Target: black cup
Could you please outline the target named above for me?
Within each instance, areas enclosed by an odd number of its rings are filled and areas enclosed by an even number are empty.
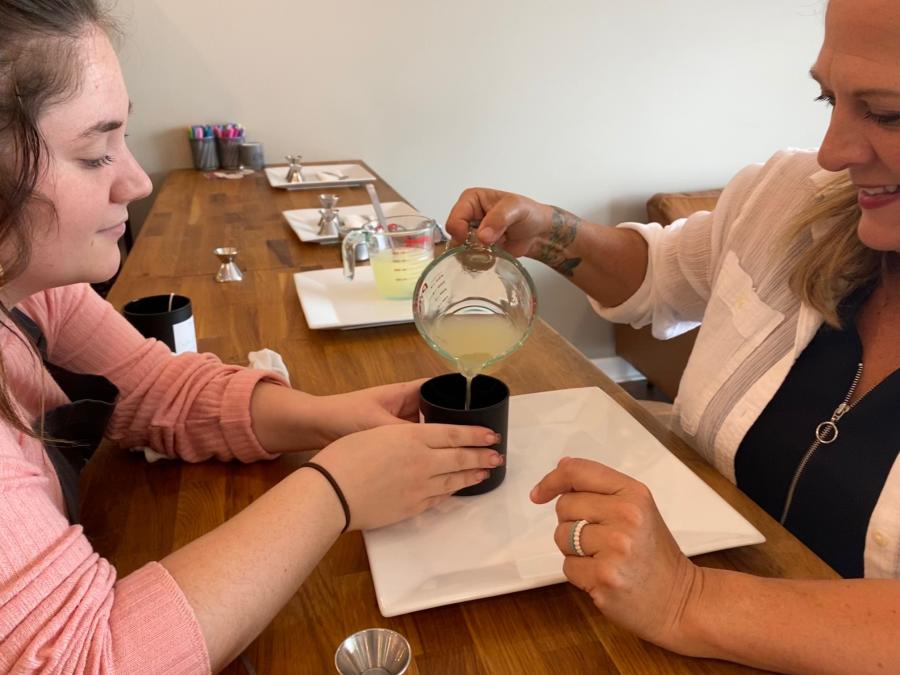
[[[190,351],[197,351],[196,339],[190,299],[180,295],[156,295],[130,301],[123,308],[122,312],[126,319],[145,337],[158,339],[166,344],[175,353]]]
[[[432,378],[422,385],[420,391],[420,410],[425,422],[479,426],[490,428],[501,436],[500,443],[490,446],[506,459],[508,417],[509,389],[501,380],[485,375],[476,376],[472,383],[470,410],[465,410],[466,379],[461,375],[453,373]],[[454,493],[457,497],[484,494],[500,486],[505,478],[507,465],[505,460],[502,465],[490,470],[490,475],[482,482]]]

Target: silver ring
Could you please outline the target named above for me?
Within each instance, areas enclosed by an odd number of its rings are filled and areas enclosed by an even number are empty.
[[[581,533],[583,529],[590,522],[581,518],[573,523],[570,533],[570,546],[575,554],[581,557],[587,556],[581,546]]]

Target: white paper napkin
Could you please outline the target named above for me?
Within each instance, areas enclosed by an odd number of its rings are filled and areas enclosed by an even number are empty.
[[[343,224],[345,229],[357,229],[361,228],[373,220],[371,217],[365,216],[358,214],[348,214],[342,216]]]
[[[349,179],[349,176],[340,171],[323,170],[325,171],[320,171],[315,174],[318,181],[325,182],[334,182]]]

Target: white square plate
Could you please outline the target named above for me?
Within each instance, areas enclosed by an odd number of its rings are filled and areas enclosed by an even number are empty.
[[[358,266],[355,271],[355,277],[352,281],[345,279],[341,267],[293,274],[295,285],[309,329],[358,328],[370,326],[412,322],[412,299],[398,300],[389,300],[380,296],[376,289],[371,266]]]
[[[301,170],[302,183],[287,183],[286,176],[288,169],[287,165],[265,167],[266,176],[271,187],[290,190],[342,187],[357,185],[376,181],[376,177],[359,164],[319,164],[315,165],[302,165]],[[347,178],[339,179],[341,175],[347,176]]]
[[[762,543],[764,537],[608,395],[598,388],[579,388],[511,397],[508,436],[508,471],[503,485],[486,495],[452,498],[426,513],[394,525],[363,533],[380,612],[388,617],[434,607],[555,584],[565,580],[562,570],[563,558],[552,537],[557,523],[554,504],[538,506],[529,501],[529,490],[566,455],[596,459],[647,484],[661,513],[683,552],[689,556],[727,548]]]
[[[318,208],[288,210],[282,213],[288,224],[301,241],[328,244],[338,243],[339,239],[333,236],[318,234],[320,215]],[[411,206],[403,202],[387,202],[382,204],[383,210],[387,218],[403,215],[422,215]],[[375,215],[372,204],[355,206],[339,207],[340,216],[357,215],[374,219]]]

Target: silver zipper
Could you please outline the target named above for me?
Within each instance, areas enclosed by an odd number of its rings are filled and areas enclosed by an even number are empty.
[[[824,421],[817,425],[815,432],[815,438],[803,456],[794,474],[788,491],[780,521],[784,526],[794,497],[795,490],[802,474],[813,455],[820,445],[833,443],[838,437],[839,431],[837,424],[840,419],[863,399],[875,387],[871,388],[851,405],[847,405],[859,383],[863,370],[863,364],[859,362],[856,374],[844,399],[837,407],[829,420]]]

